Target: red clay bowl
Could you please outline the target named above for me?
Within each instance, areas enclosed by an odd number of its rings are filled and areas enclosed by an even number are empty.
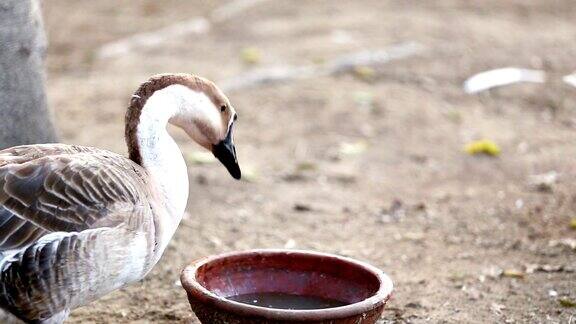
[[[201,259],[187,266],[181,274],[181,282],[187,293],[191,308],[202,323],[229,323],[233,324],[250,323],[313,323],[338,324],[343,323],[365,324],[376,323],[394,287],[390,278],[378,269],[368,264],[348,258],[322,253],[292,250],[252,250],[241,252],[235,252]],[[254,293],[278,293],[314,297],[339,301],[347,305],[339,307],[305,310],[260,307],[230,300],[230,297]]]

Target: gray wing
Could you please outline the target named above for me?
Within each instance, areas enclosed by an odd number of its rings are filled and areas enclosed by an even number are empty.
[[[152,211],[149,205],[145,171],[120,155],[96,149],[63,145],[35,145],[18,147],[0,151],[0,253],[6,253],[0,260],[0,305],[25,321],[46,320],[57,314],[87,303],[130,282],[141,278],[151,267],[150,261],[154,248]]]
[[[39,240],[15,254],[0,261],[0,306],[26,322],[39,322],[46,321],[57,315],[88,303],[123,286],[124,284],[138,280],[144,276],[150,268],[148,256],[153,248],[153,242],[146,231],[137,231],[121,226],[113,228],[105,227],[70,233],[59,232],[47,234]]]
[[[116,225],[130,220],[122,218],[145,212],[149,209],[145,182],[147,178],[144,170],[129,160],[116,154],[101,150],[77,146],[59,145],[22,146],[0,151],[0,251],[18,249],[28,245],[49,232],[78,232],[91,228]]]

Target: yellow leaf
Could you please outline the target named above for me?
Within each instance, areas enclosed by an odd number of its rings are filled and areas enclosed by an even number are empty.
[[[575,217],[571,219],[569,225],[571,229],[576,230],[576,217]]]
[[[252,47],[250,47],[242,49],[241,53],[241,57],[244,62],[248,64],[256,64],[260,62],[261,60],[261,55],[260,51],[256,48]]]
[[[297,165],[296,167],[297,171],[310,171],[315,170],[317,169],[317,165],[315,163],[309,162],[302,162],[298,164]]]
[[[500,147],[494,142],[490,140],[480,140],[472,142],[465,145],[464,149],[467,154],[474,155],[483,154],[491,156],[496,156],[500,155],[501,151]]]
[[[353,69],[355,76],[362,80],[367,81],[371,81],[375,78],[375,73],[374,69],[368,66],[358,66]]]

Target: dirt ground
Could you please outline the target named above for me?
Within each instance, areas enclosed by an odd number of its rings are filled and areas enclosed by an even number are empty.
[[[395,282],[395,291],[380,323],[576,323],[576,308],[564,307],[560,300],[576,301],[576,249],[569,246],[576,233],[568,224],[576,214],[576,89],[560,82],[561,76],[574,71],[576,2],[572,0],[395,1],[369,0],[264,1],[236,16],[214,24],[207,33],[167,37],[156,46],[140,48],[110,59],[97,56],[102,45],[134,34],[154,30],[198,16],[206,16],[229,1],[111,1],[48,0],[43,3],[50,43],[48,58],[48,96],[63,141],[125,152],[122,121],[128,99],[139,83],[158,72],[190,72],[221,82],[252,69],[280,64],[315,64],[357,51],[383,49],[402,42],[417,42],[425,49],[416,55],[384,64],[367,73],[324,76],[233,91],[228,94],[239,113],[236,141],[240,162],[249,181],[235,182],[218,163],[190,164],[191,192],[187,215],[161,261],[146,279],[72,312],[71,323],[197,323],[178,284],[179,271],[192,259],[232,250],[287,247],[317,250],[354,257],[382,268]],[[469,96],[462,89],[462,82],[477,71],[508,66],[545,69],[551,78],[546,84],[519,84]],[[485,138],[495,141],[503,150],[497,158],[467,155],[462,148],[468,141]],[[538,191],[530,186],[531,176],[557,171],[558,181]],[[246,48],[256,48],[262,55],[256,66],[245,63],[240,54]],[[186,155],[201,149],[179,132],[174,133]]]

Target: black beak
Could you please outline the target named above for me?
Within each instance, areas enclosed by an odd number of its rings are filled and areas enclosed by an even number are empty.
[[[225,139],[221,141],[217,144],[212,146],[212,151],[214,155],[226,168],[234,179],[241,179],[241,171],[238,163],[232,134],[233,132],[233,124],[231,124]]]

